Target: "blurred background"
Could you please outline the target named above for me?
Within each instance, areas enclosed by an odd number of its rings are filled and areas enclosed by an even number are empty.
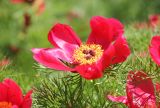
[[[84,42],[87,38],[90,32],[89,23],[90,17],[99,15],[107,17],[113,17],[118,19],[125,25],[126,29],[130,26],[134,28],[147,28],[149,24],[150,20],[150,16],[154,15],[158,15],[160,12],[160,1],[158,0],[98,0],[0,0],[0,80],[7,77],[11,77],[18,81],[22,87],[26,90],[38,82],[38,74],[36,68],[35,70],[36,65],[32,57],[31,48],[38,48],[42,47],[43,48],[52,47],[50,43],[48,42],[47,37],[48,32],[54,24],[58,22],[67,24],[72,26],[73,28]]]

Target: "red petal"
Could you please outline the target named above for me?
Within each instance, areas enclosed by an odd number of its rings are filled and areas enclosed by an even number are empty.
[[[23,100],[23,102],[21,106],[21,108],[31,108],[32,104],[32,99],[31,94],[32,96],[32,90],[30,90],[26,95]]]
[[[70,62],[69,63],[73,61],[72,57],[73,56],[69,54],[60,49],[56,48],[47,48],[49,49],[41,48],[33,48],[32,51],[34,54],[38,54],[40,51],[45,50],[49,52],[49,54],[50,52],[52,56],[53,54],[53,56],[66,62]]]
[[[0,101],[6,101],[8,99],[7,94],[7,90],[8,88],[2,83],[0,83]]]
[[[149,50],[151,57],[156,64],[160,65],[160,36],[154,36],[151,41],[151,46],[150,44]]]
[[[127,96],[119,96],[117,97],[109,95],[107,96],[111,101],[115,102],[119,102],[123,103],[127,105]]]
[[[138,108],[143,107],[149,105],[147,106],[153,105],[151,106],[155,105],[154,106],[156,105],[156,101],[154,92],[154,88],[151,78],[148,77],[145,73],[140,71],[136,72],[131,72],[133,71],[129,72],[128,76],[127,79],[128,77],[126,88],[127,95],[129,106],[132,108],[133,106],[133,108],[138,106]]]
[[[115,56],[112,62],[112,64],[123,62],[125,61],[130,54],[130,50],[125,38],[122,36],[120,37],[116,40],[114,44],[115,52]]]
[[[90,22],[90,25],[92,30],[90,35],[87,41],[87,43],[91,43],[91,44],[93,43],[102,45],[104,49],[108,47],[111,42],[115,40],[114,39],[122,34],[123,34],[123,26],[118,20],[111,18],[108,19],[100,16],[96,16],[92,18]]]
[[[159,92],[160,94],[160,83],[156,83],[156,92]]]
[[[102,59],[103,64],[102,62],[103,66],[103,70],[104,69],[111,65],[112,64],[112,60],[114,57],[115,53],[115,49],[113,45],[110,45],[107,49],[106,51],[105,49]]]
[[[13,105],[12,108],[20,108],[16,105]]]
[[[70,68],[62,63],[60,60],[61,58],[61,60],[70,61],[71,59],[67,57],[67,53],[66,55],[62,50],[58,49],[32,49],[32,51],[34,54],[34,56],[33,56],[36,61],[45,66],[49,68],[55,69],[57,70],[61,70],[72,71],[74,70]]]
[[[6,96],[7,94],[7,100],[6,101],[10,102],[14,105],[15,105],[19,106],[23,100],[23,97],[21,89],[13,80],[9,79],[5,79],[2,84],[7,87],[5,89],[7,92]]]
[[[62,49],[66,52],[71,52],[69,53],[73,54],[74,49],[80,46],[81,42],[77,35],[76,35],[70,26],[62,24],[56,24],[50,31],[48,35],[48,39],[53,46],[58,47]]]
[[[111,24],[112,22],[114,34],[113,39],[112,41],[116,39],[120,36],[122,36],[124,32],[124,28],[123,24],[119,21],[113,18],[109,18],[108,20]]]
[[[103,76],[103,74],[100,63],[96,64],[97,63],[90,65],[80,65],[76,67],[76,71],[83,77],[86,79],[90,80],[99,78]]]

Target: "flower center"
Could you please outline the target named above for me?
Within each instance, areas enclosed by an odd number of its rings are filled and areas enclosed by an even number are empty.
[[[87,64],[91,64],[95,62],[100,59],[103,53],[102,46],[101,45],[93,44],[85,44],[87,45],[82,45],[74,51],[73,57],[75,62],[79,63],[81,65]]]
[[[12,108],[12,104],[9,102],[0,102],[0,108]]]

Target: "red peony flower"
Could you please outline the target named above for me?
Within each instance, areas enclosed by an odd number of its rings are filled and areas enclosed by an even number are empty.
[[[154,36],[151,41],[151,43],[149,49],[149,50],[151,57],[156,64],[159,65],[160,65],[160,36]]]
[[[108,96],[108,97],[111,101],[124,103],[125,104],[129,107],[127,108],[156,108],[156,101],[154,89],[154,86],[152,82],[151,78],[150,78],[143,72],[142,71],[134,72],[130,71],[132,72],[129,72],[127,79],[126,92],[127,96],[122,96],[116,97],[109,95]]]
[[[20,88],[13,80],[9,79],[5,79],[4,81],[0,83],[0,108],[31,108],[32,102],[31,96],[32,92],[33,91],[30,91],[24,96],[23,97],[22,92]]]
[[[31,50],[34,54],[34,59],[41,64],[49,68],[60,70],[68,71],[77,72],[83,77],[87,79],[94,79],[99,78],[103,76],[103,71],[109,66],[113,64],[124,62],[128,56],[129,56],[130,52],[128,45],[125,38],[123,36],[123,26],[118,20],[111,18],[105,18],[100,16],[96,16],[91,19],[90,23],[91,27],[91,32],[88,39],[86,43],[82,43],[81,41],[76,34],[72,29],[70,26],[63,24],[56,24],[50,31],[48,35],[48,39],[50,43],[55,47],[53,48],[39,48],[41,49],[35,48]]]

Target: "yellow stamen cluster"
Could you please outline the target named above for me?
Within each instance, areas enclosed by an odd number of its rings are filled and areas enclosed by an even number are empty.
[[[75,62],[79,63],[81,65],[87,64],[91,64],[95,62],[100,59],[103,53],[102,46],[101,45],[93,44],[85,44],[87,45],[82,45],[74,51],[73,57]]]
[[[12,108],[12,104],[7,102],[0,102],[0,108]]]

